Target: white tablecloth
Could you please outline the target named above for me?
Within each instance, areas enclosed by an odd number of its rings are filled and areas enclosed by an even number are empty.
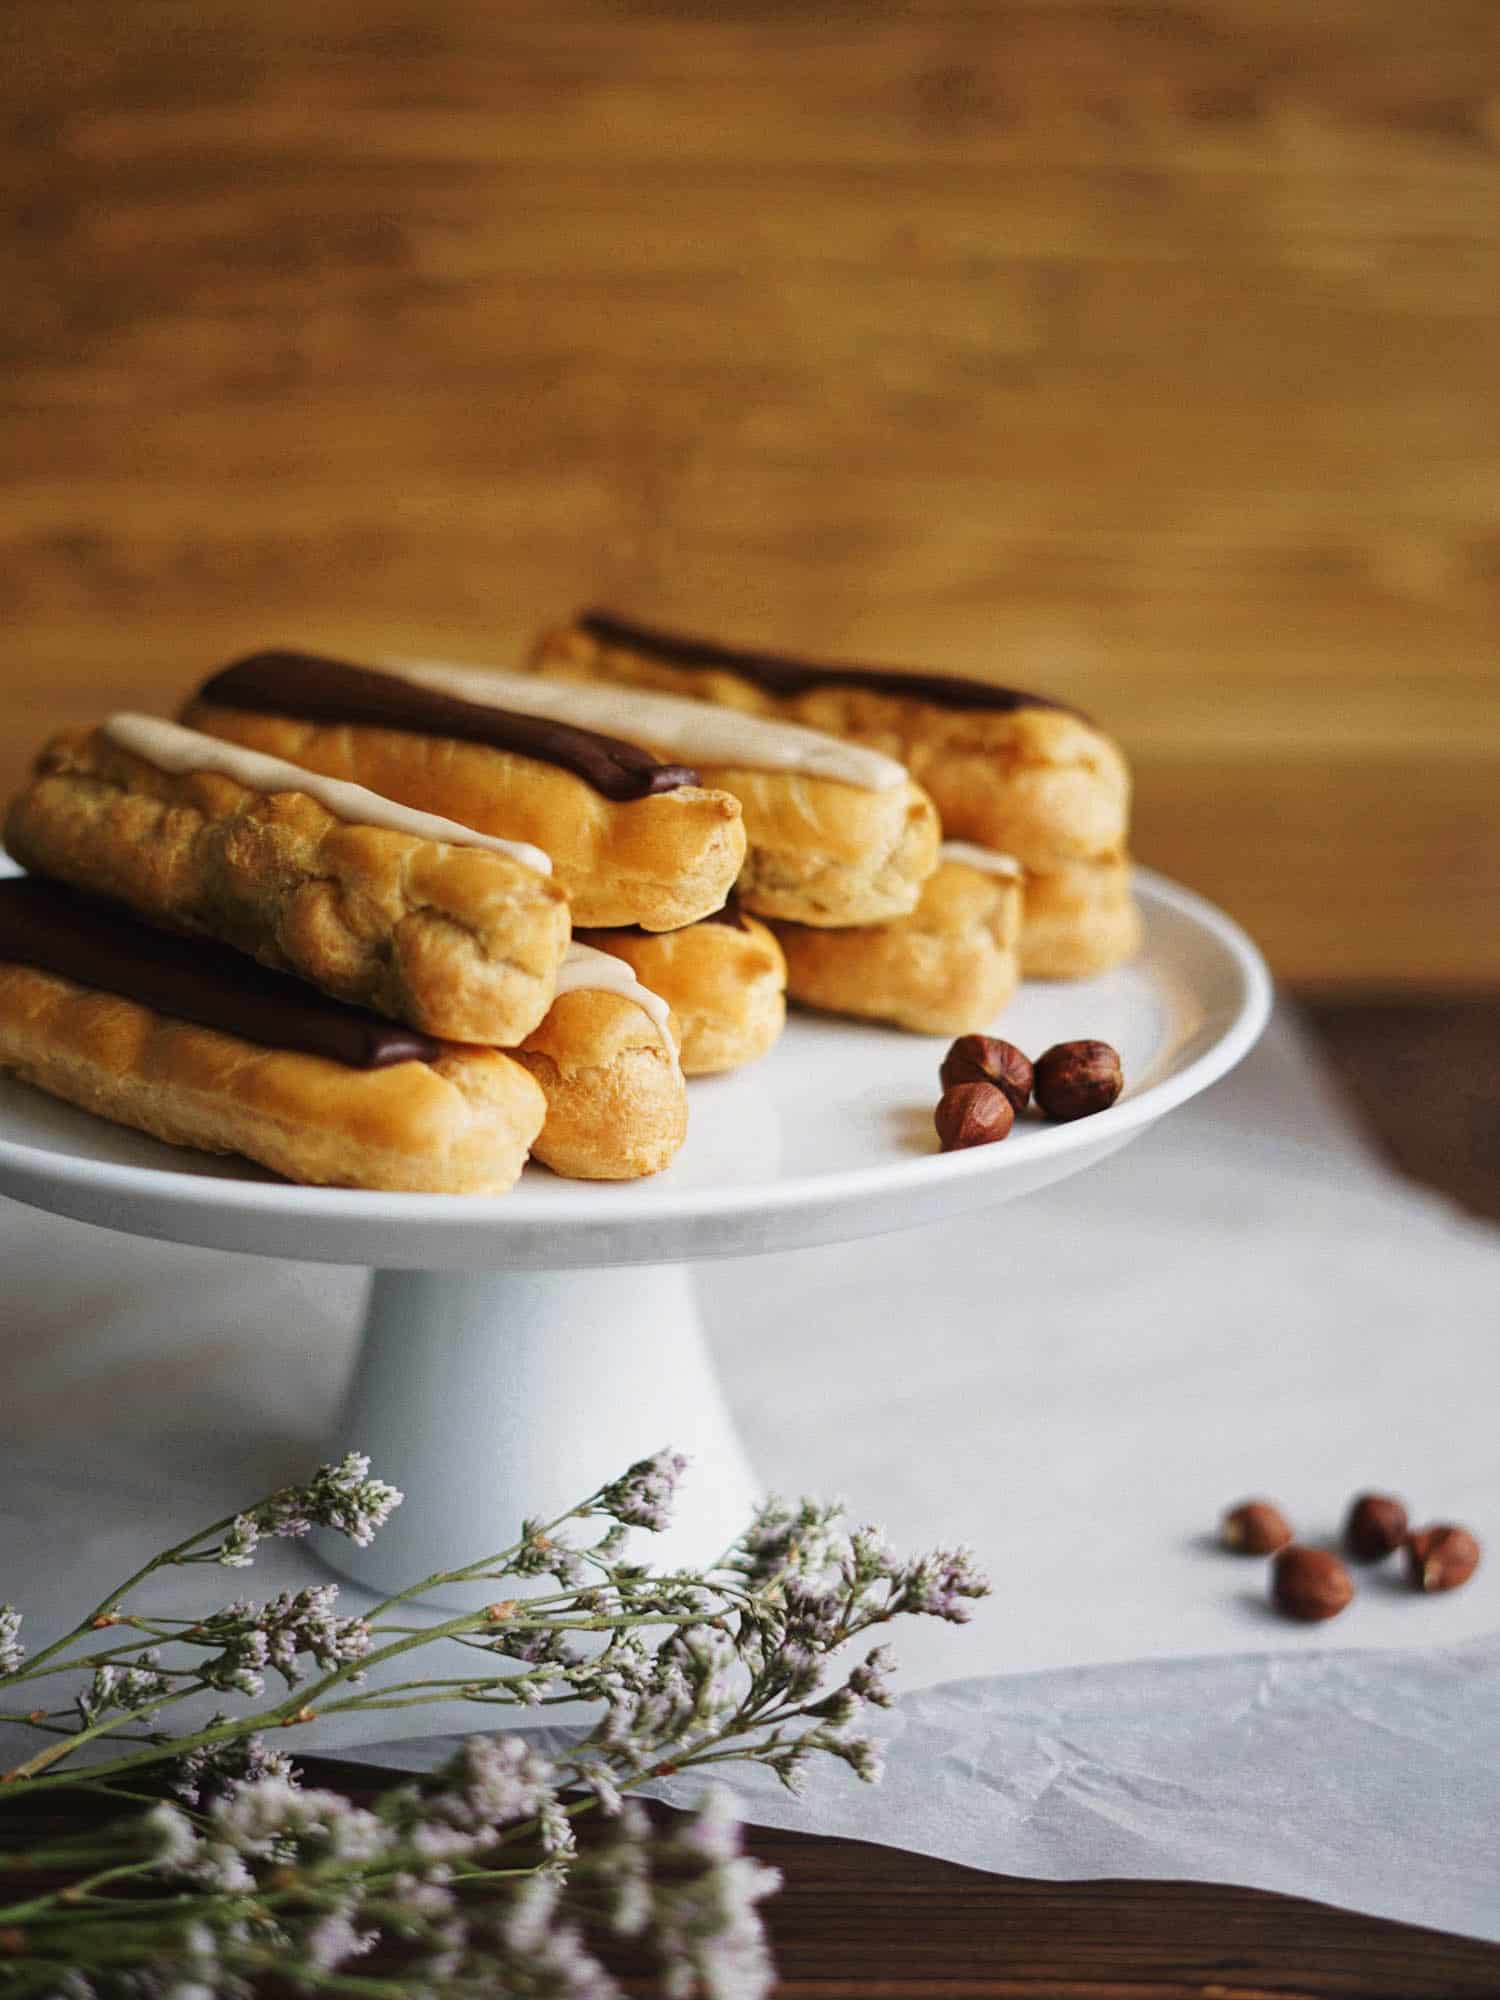
[[[1262,1567],[1214,1551],[1210,1534],[1221,1507],[1253,1491],[1274,1494],[1308,1537],[1333,1532],[1348,1494],[1370,1483],[1406,1493],[1419,1517],[1461,1519],[1492,1539],[1500,1519],[1500,1254],[1495,1233],[1387,1175],[1332,1101],[1292,1022],[1283,1017],[1238,1075],[1093,1172],[1018,1205],[905,1235],[703,1269],[704,1309],[742,1429],[768,1486],[842,1494],[902,1545],[972,1541],[998,1585],[969,1628],[917,1627],[900,1639],[904,1686],[930,1690],[898,1710],[886,1801],[827,1779],[805,1820],[1021,1873],[1198,1875],[1296,1888],[1374,1910],[1500,1937],[1500,1644],[1472,1643],[1500,1627],[1500,1558],[1452,1596],[1420,1599],[1379,1572],[1335,1626],[1294,1628],[1266,1609]],[[0,1204],[6,1315],[0,1418],[0,1587],[41,1635],[155,1546],[314,1464],[351,1354],[361,1277],[134,1241]],[[268,1589],[314,1566],[283,1547],[256,1576]],[[1490,1759],[1459,1777],[1456,1743],[1488,1728]],[[194,1570],[172,1584],[184,1607],[228,1580]],[[366,1724],[298,1743],[333,1748],[379,1733]]]

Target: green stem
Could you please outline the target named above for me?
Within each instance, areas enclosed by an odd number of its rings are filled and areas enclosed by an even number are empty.
[[[109,1881],[150,1871],[156,1864],[152,1859],[146,1859],[112,1865],[74,1883],[24,1903],[0,1909],[0,1922],[7,1924],[21,1924],[33,1920],[37,1915],[49,1913],[60,1904],[70,1904]]]
[[[138,1630],[146,1630],[151,1636],[145,1639],[134,1639],[119,1646],[57,1662],[49,1666],[38,1667],[37,1663],[45,1656],[40,1654],[22,1670],[6,1678],[3,1684],[7,1688],[61,1673],[81,1672],[102,1666],[131,1655],[148,1651],[156,1644],[176,1641],[179,1635],[156,1632],[147,1621],[132,1617],[121,1621]],[[183,1675],[192,1669],[159,1667],[153,1670],[166,1674]]]
[[[86,1743],[111,1733],[132,1720],[132,1711],[110,1715],[71,1734],[67,1738],[44,1749],[6,1774],[3,1782],[13,1784],[32,1779],[48,1767]],[[176,1690],[150,1703],[152,1713],[201,1693],[201,1684],[196,1682],[193,1686]],[[156,1761],[173,1753],[168,1745],[155,1748],[146,1761]]]
[[[64,1650],[85,1632],[96,1627],[97,1620],[113,1616],[121,1599],[153,1573],[176,1562],[198,1544],[230,1527],[238,1516],[233,1513],[205,1529],[199,1530],[151,1559],[115,1588],[103,1599],[70,1631],[31,1657],[23,1670],[0,1681],[4,1685],[34,1677],[38,1668]],[[272,1495],[259,1505],[267,1505]]]

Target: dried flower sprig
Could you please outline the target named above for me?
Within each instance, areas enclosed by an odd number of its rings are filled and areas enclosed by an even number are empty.
[[[269,1971],[310,1991],[445,2000],[495,1991],[597,1998],[616,1992],[594,1948],[604,1934],[636,1937],[655,1950],[669,2000],[702,1992],[726,2000],[765,1993],[771,1972],[757,1909],[775,1878],[743,1854],[728,1797],[713,1791],[697,1816],[663,1835],[625,1794],[651,1777],[738,1760],[763,1763],[794,1789],[814,1755],[831,1755],[873,1781],[879,1756],[859,1725],[866,1708],[890,1703],[884,1646],[836,1673],[830,1656],[900,1614],[963,1620],[988,1587],[965,1550],[897,1559],[875,1529],[847,1527],[841,1507],[769,1501],[718,1564],[659,1574],[626,1555],[628,1527],[663,1528],[686,1461],[662,1451],[553,1521],[528,1520],[509,1548],[418,1582],[356,1617],[341,1615],[331,1583],[256,1602],[238,1599],[195,1621],[138,1610],[132,1593],[157,1570],[194,1562],[248,1568],[263,1537],[305,1534],[316,1522],[364,1543],[401,1500],[357,1454],[154,1557],[65,1636],[26,1660],[16,1611],[0,1606],[0,1699],[66,1673],[78,1679],[68,1706],[5,1712],[51,1740],[1,1778],[0,1803],[81,1781],[131,1815],[30,1852],[0,1853],[0,1873],[57,1876],[59,1886],[0,1902],[0,1999],[239,2000]],[[357,1807],[332,1792],[306,1790],[263,1733],[328,1715],[443,1703],[534,1707],[579,1700],[599,1705],[598,1722],[553,1761],[518,1737],[471,1737],[442,1771]],[[511,1579],[529,1590],[426,1625],[405,1623],[411,1603],[453,1583]],[[214,1716],[177,1737],[153,1725],[166,1707],[206,1695],[259,1702],[273,1673],[287,1692],[252,1712]],[[405,1656],[443,1639],[479,1655],[471,1676],[394,1679]],[[578,1847],[574,1821],[592,1809],[605,1816],[606,1834]],[[602,1520],[603,1534],[579,1540],[569,1525]],[[98,1649],[99,1632],[131,1634]]]

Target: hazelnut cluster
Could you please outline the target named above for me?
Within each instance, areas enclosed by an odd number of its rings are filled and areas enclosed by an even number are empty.
[[[1124,1086],[1119,1054],[1108,1043],[1086,1040],[1056,1044],[1033,1064],[1013,1043],[980,1034],[966,1034],[953,1042],[940,1068],[942,1094],[933,1117],[943,1152],[1003,1141],[1032,1100],[1043,1115],[1054,1122],[1068,1122],[1100,1112],[1115,1102]]]
[[[1340,1614],[1355,1597],[1355,1585],[1348,1565],[1330,1550],[1298,1544],[1285,1514],[1271,1501],[1261,1498],[1244,1501],[1224,1513],[1219,1526],[1220,1545],[1236,1553],[1272,1557],[1271,1601],[1284,1615],[1306,1622],[1319,1622]],[[1422,1592],[1447,1591],[1461,1586],[1476,1572],[1481,1556],[1480,1544],[1467,1529],[1447,1522],[1412,1531],[1404,1502],[1389,1494],[1368,1491],[1353,1498],[1345,1518],[1342,1540],[1346,1555],[1354,1562],[1372,1565],[1403,1549],[1411,1586]]]

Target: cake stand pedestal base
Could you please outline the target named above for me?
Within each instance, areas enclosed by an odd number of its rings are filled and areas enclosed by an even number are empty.
[[[706,1348],[690,1269],[668,1266],[523,1272],[383,1270],[374,1274],[362,1340],[332,1452],[365,1451],[375,1472],[408,1495],[368,1550],[318,1530],[315,1544],[330,1567],[382,1595],[514,1543],[524,1516],[553,1517],[664,1445],[690,1452],[693,1460],[665,1534],[634,1534],[634,1554],[649,1552],[653,1567],[703,1564],[721,1554],[741,1532],[759,1495]],[[476,1609],[495,1595],[494,1583],[480,1582],[435,1590],[430,1601],[454,1609]]]

